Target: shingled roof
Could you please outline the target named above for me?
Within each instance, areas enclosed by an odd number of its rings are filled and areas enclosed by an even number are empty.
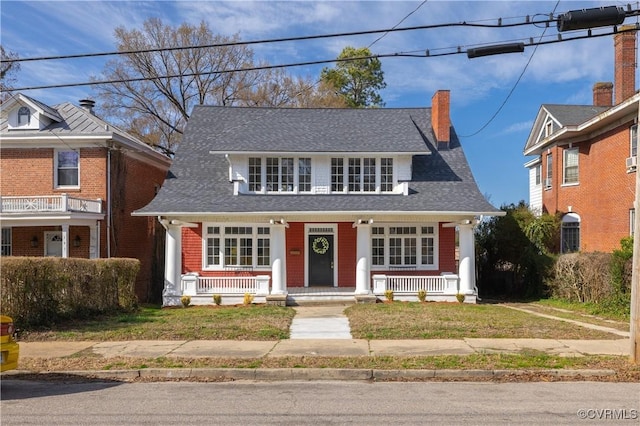
[[[479,191],[454,130],[448,149],[437,151],[431,124],[431,108],[391,109],[289,109],[222,107],[200,107],[195,109],[186,127],[183,140],[176,154],[169,177],[153,201],[135,214],[144,215],[195,214],[302,212],[416,212],[490,214],[498,212]],[[233,184],[228,181],[228,164],[223,154],[234,152],[283,152],[363,153],[413,153],[412,179],[409,185],[409,195],[351,194],[233,195]]]

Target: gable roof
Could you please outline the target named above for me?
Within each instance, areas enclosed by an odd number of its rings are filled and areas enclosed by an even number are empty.
[[[612,107],[607,107],[588,105],[571,105],[549,104],[542,104],[539,110],[530,133],[525,144],[524,151],[526,155],[532,155],[531,150],[535,147],[541,148],[540,143],[545,139],[542,130],[549,117],[557,124],[559,129],[576,126],[585,122]]]
[[[17,94],[3,106],[3,112],[11,109],[15,103],[25,102],[38,109],[54,120],[42,129],[36,129],[9,131],[7,119],[3,119],[0,123],[0,132],[5,143],[4,146],[9,146],[8,141],[14,141],[14,145],[23,143],[30,140],[39,141],[48,136],[57,141],[67,137],[107,140],[112,140],[129,148],[138,153],[163,163],[167,168],[170,162],[170,158],[120,128],[109,123],[82,107],[66,102],[53,106],[49,106],[41,102],[22,94]]]
[[[189,215],[250,213],[255,214],[286,213],[357,212],[427,212],[481,214],[500,214],[499,210],[489,204],[478,188],[454,130],[448,149],[436,151],[430,123],[430,108],[402,109],[364,109],[360,110],[338,109],[331,110],[311,109],[304,110],[222,107],[208,108],[195,108],[177,152],[168,178],[152,202],[133,214],[154,216],[169,215]],[[229,182],[228,167],[224,151],[242,151],[285,152],[285,148],[295,152],[345,152],[414,153],[412,168],[413,177],[409,185],[409,195],[336,194],[254,195],[233,195],[233,184]],[[381,134],[369,131],[363,125],[349,126],[357,119],[365,123],[375,123],[374,129]],[[343,131],[345,136],[341,144],[337,142]],[[235,150],[230,141],[238,143]],[[300,145],[298,137],[305,142]]]
[[[212,144],[212,150],[223,153],[234,152],[359,152],[429,153],[410,113],[389,109],[336,109],[266,108],[203,106],[196,106],[189,121],[189,136]],[[429,114],[428,109],[415,109],[414,115]]]

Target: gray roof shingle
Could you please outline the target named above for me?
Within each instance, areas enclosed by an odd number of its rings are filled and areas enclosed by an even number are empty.
[[[222,107],[201,107],[195,109],[186,128],[183,140],[176,154],[169,177],[153,201],[136,213],[158,215],[174,213],[196,214],[200,213],[283,212],[335,212],[382,211],[491,213],[500,211],[489,204],[478,188],[453,127],[449,149],[436,150],[430,122],[431,108],[391,109],[306,109],[277,109]],[[300,195],[233,195],[233,186],[228,180],[228,165],[223,153],[236,151],[255,152],[330,152],[341,153],[354,152],[423,153],[413,156],[412,180],[409,184],[409,195],[334,194]]]

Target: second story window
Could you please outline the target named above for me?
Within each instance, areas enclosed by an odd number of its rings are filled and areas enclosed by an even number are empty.
[[[549,153],[546,157],[546,168],[545,185],[544,183],[545,188],[551,188],[552,186],[553,172],[553,158],[551,153]]]
[[[635,125],[631,126],[630,131],[630,157],[634,157],[637,156],[637,125],[636,123]]]
[[[541,184],[541,175],[542,171],[541,168],[541,164],[539,164],[535,166],[535,184],[536,186]]]
[[[578,148],[564,149],[564,177],[563,184],[573,184],[579,182],[579,155]]]
[[[25,106],[23,106],[19,108],[18,113],[18,125],[20,126],[25,125],[29,125],[30,124],[31,112],[29,108]]]
[[[386,192],[392,192],[394,188],[393,158],[367,158],[331,158],[331,192],[367,193]]]
[[[56,151],[55,166],[56,187],[79,187],[79,153],[75,151]]]
[[[288,158],[270,157],[264,158],[250,157],[248,164],[248,190],[252,192],[267,192],[271,193],[276,192],[282,193],[311,192],[311,179],[312,167],[310,158]]]

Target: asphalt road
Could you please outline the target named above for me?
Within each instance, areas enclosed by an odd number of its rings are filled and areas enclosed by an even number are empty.
[[[3,426],[16,425],[255,425],[337,425],[492,424],[598,424],[612,420],[617,424],[638,424],[640,420],[640,383],[561,382],[547,383],[513,383],[429,382],[415,383],[333,382],[243,382],[209,383],[177,382],[129,383],[95,381],[79,383],[45,382],[8,379],[1,380],[0,420]]]

